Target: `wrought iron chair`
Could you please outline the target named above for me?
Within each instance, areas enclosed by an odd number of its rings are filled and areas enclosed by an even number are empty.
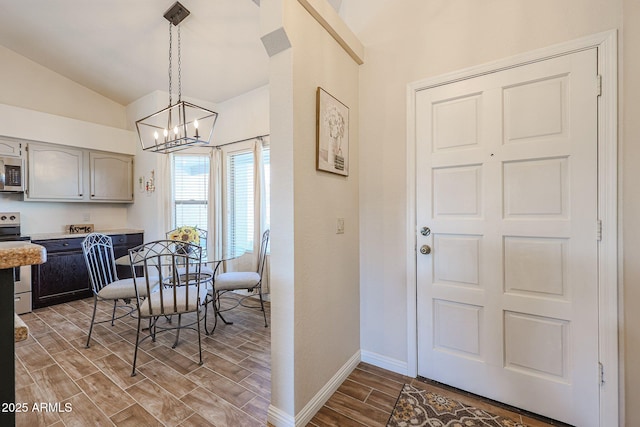
[[[117,275],[112,239],[107,235],[99,233],[91,233],[86,236],[81,245],[88,271],[94,297],[94,307],[86,345],[86,349],[90,347],[90,342],[94,324],[109,322],[114,326],[114,321],[130,314],[136,308],[129,303],[136,298],[136,291],[133,278],[119,279]],[[98,301],[113,301],[113,309],[111,319],[95,322]],[[150,287],[137,290],[140,295],[147,296],[146,292],[152,292],[158,285],[157,277],[153,276],[149,278]],[[116,308],[126,308],[128,312],[116,317]],[[119,300],[123,301],[125,305],[118,305]]]
[[[202,365],[202,353],[200,329],[201,307],[206,298],[207,290],[201,279],[201,267],[202,247],[190,243],[172,240],[160,240],[144,244],[129,250],[129,255],[136,287],[136,304],[138,311],[138,323],[132,371],[132,376],[136,376],[136,366],[138,349],[141,342],[150,337],[155,342],[157,333],[170,330],[176,330],[175,340],[172,349],[178,345],[181,328],[187,328],[197,331],[199,351],[199,364]],[[149,319],[149,335],[140,339],[142,319]],[[158,273],[158,282],[162,284],[152,293],[153,282],[147,279],[153,271]],[[191,313],[195,313],[195,320],[190,318],[189,323],[182,325],[182,316]],[[175,314],[179,318],[176,326],[170,321]],[[161,318],[169,319],[167,323],[159,324]],[[138,275],[138,269],[142,270],[143,277]]]
[[[257,270],[252,271],[229,272],[218,274],[213,281],[213,287],[208,294],[208,302],[211,302],[214,310],[214,325],[211,332],[208,331],[206,323],[206,313],[207,309],[205,306],[205,329],[207,334],[214,332],[217,325],[217,318],[220,317],[225,324],[233,324],[233,322],[228,321],[223,317],[222,313],[233,309],[241,305],[250,308],[260,308],[263,313],[265,327],[269,327],[268,326],[262,290],[262,282],[270,231],[266,230],[263,234],[258,255]],[[251,294],[244,296],[237,295],[235,304],[230,307],[223,309],[221,305],[221,296],[232,291],[243,290],[258,294],[260,302],[260,306],[248,305],[244,304],[246,299],[253,296]]]
[[[200,246],[202,249],[202,259],[206,261],[207,257],[207,247],[208,231],[194,226],[181,226],[166,233],[166,238],[169,240],[184,241]],[[214,271],[210,266],[203,264],[201,267],[201,277],[204,282],[209,282],[213,279]]]

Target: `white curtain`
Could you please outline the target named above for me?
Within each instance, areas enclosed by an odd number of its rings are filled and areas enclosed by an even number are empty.
[[[266,193],[265,188],[265,171],[263,159],[263,138],[258,138],[254,143],[254,230],[253,243],[254,262],[257,266],[259,252],[262,239],[262,235],[266,229],[266,202],[265,197]],[[266,265],[263,273],[264,277],[262,283],[262,293],[269,293],[268,265]]]
[[[207,227],[208,231],[207,248],[207,253],[211,254],[208,258],[213,259],[222,254],[223,234],[222,200],[223,194],[222,176],[223,158],[221,149],[216,148],[211,151],[210,163],[209,188],[209,200],[208,204],[209,214],[209,221]]]
[[[156,189],[160,189],[159,200],[160,205],[159,209],[158,228],[159,226],[158,235],[152,239],[165,239],[165,233],[173,228],[174,220],[173,197],[173,174],[172,170],[173,158],[173,154],[161,156],[158,165],[160,170],[156,177],[161,177],[161,182],[156,182]]]

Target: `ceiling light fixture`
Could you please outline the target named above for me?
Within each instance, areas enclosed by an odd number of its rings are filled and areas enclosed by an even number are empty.
[[[209,145],[218,113],[182,100],[181,83],[181,54],[180,23],[191,13],[181,4],[177,2],[163,15],[169,22],[169,106],[140,120],[136,121],[136,127],[143,150],[165,154],[196,146],[205,146]],[[178,101],[172,105],[172,48],[173,26],[177,27],[178,45]]]

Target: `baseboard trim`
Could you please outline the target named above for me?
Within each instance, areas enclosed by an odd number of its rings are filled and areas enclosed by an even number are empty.
[[[277,427],[288,427],[303,426],[307,425],[316,413],[323,407],[326,402],[340,386],[357,366],[361,360],[361,353],[359,349],[336,373],[318,392],[295,417],[295,418],[270,404],[267,415],[267,421]]]
[[[408,366],[407,362],[395,359],[373,352],[362,350],[361,353],[361,358],[362,362],[368,363],[375,366],[403,375],[410,376],[408,372]]]
[[[270,405],[267,412],[267,419],[268,423],[274,426],[279,427],[295,427],[295,418],[289,414],[272,405]]]

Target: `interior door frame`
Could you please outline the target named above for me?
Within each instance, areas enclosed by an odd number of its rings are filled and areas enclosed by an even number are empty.
[[[407,255],[407,342],[408,346],[407,375],[416,378],[418,370],[417,282],[416,263],[418,225],[416,221],[416,124],[415,115],[416,92],[512,68],[592,48],[597,48],[599,83],[594,79],[594,84],[600,84],[601,90],[598,99],[598,217],[601,222],[601,239],[598,246],[598,310],[599,358],[602,369],[599,401],[600,426],[621,425],[624,415],[621,397],[624,377],[619,359],[618,336],[619,303],[622,299],[619,269],[618,246],[618,153],[617,144],[618,138],[617,30],[611,30],[564,43],[411,83],[407,87],[407,155],[406,159],[407,211],[406,247]]]

